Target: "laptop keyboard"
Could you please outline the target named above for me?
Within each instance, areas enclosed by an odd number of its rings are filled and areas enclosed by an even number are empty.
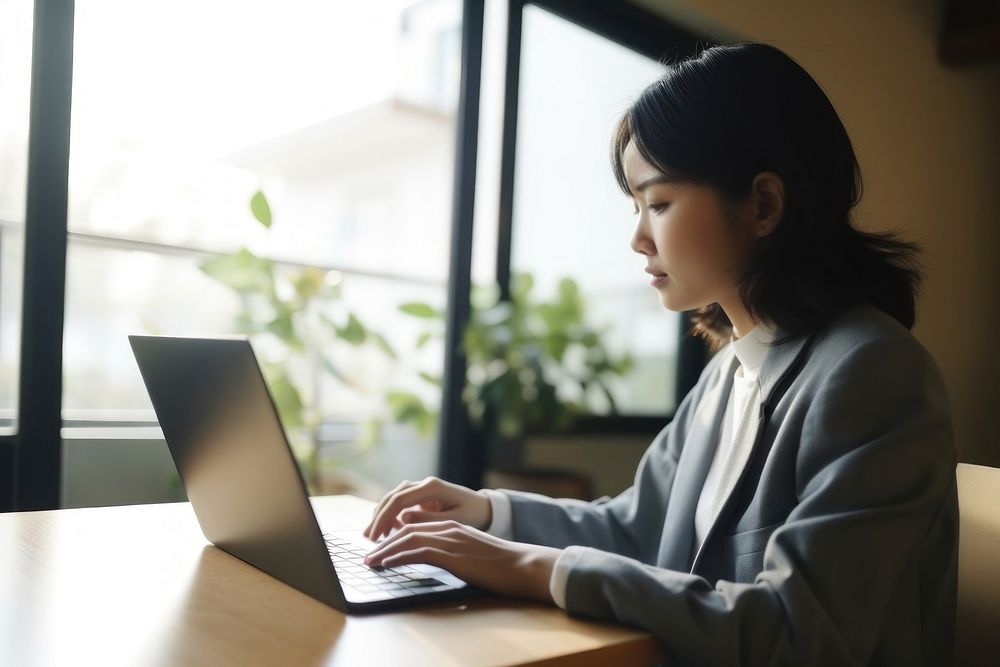
[[[325,532],[323,536],[336,569],[338,577],[348,599],[358,601],[411,596],[427,591],[449,590],[454,587],[434,578],[415,568],[405,565],[387,568],[373,568],[364,563],[363,558],[371,549],[362,544]]]

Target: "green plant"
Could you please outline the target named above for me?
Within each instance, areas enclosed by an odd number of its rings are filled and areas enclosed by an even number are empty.
[[[534,281],[530,273],[521,272],[512,277],[510,301],[501,301],[496,286],[473,286],[471,316],[462,336],[462,345],[467,361],[467,375],[463,398],[473,423],[481,428],[490,413],[500,434],[516,438],[529,429],[558,431],[566,428],[577,416],[590,410],[586,402],[594,389],[605,398],[610,413],[617,413],[617,406],[606,381],[610,376],[628,373],[634,362],[630,355],[611,356],[602,342],[602,336],[611,326],[596,330],[585,322],[585,304],[576,282],[567,277],[560,280],[556,297],[549,301],[534,302],[531,297]],[[437,424],[437,413],[412,394],[397,396],[396,420],[414,422],[424,430]],[[416,342],[419,349],[433,336],[443,333],[444,312],[424,303],[407,303],[400,306],[401,312],[428,320],[429,328],[421,333]],[[578,386],[579,400],[561,395],[567,387]],[[440,387],[440,378],[422,374],[425,379]]]
[[[598,331],[585,323],[584,301],[574,280],[562,278],[556,298],[548,302],[531,301],[532,275],[522,272],[512,278],[511,301],[499,301],[496,286],[472,286],[472,312],[461,343],[468,362],[467,382],[462,394],[473,422],[481,427],[487,415],[495,419],[500,434],[517,438],[525,429],[560,430],[587,409],[586,398],[594,387],[605,397],[610,413],[618,410],[605,380],[611,375],[627,373],[634,363],[628,354],[613,359],[600,340],[607,327]],[[341,300],[342,275],[337,270],[282,265],[242,247],[235,254],[213,256],[200,263],[201,271],[237,292],[240,306],[234,322],[236,330],[255,339],[270,337],[281,353],[260,359],[264,375],[296,455],[311,484],[318,473],[318,428],[323,417],[317,396],[306,388],[319,385],[319,374],[328,373],[346,385],[362,391],[370,390],[340,370],[334,361],[337,347],[372,344],[393,360],[399,357],[384,336],[362,322]],[[439,413],[414,392],[391,388],[383,401],[392,421],[412,424],[424,438],[435,435]],[[401,303],[399,311],[426,321],[428,326],[417,338],[415,348],[421,349],[434,336],[443,336],[445,313],[427,303]],[[385,418],[374,414],[362,417],[362,436],[355,442],[363,451],[378,440]],[[249,201],[253,218],[268,230],[272,225],[271,208],[263,193],[258,190]],[[442,378],[421,370],[420,377],[440,390]],[[569,384],[579,387],[580,400],[561,395]]]
[[[397,355],[385,338],[367,326],[341,303],[342,274],[338,271],[311,267],[291,267],[256,255],[244,246],[234,254],[213,256],[201,262],[199,267],[204,273],[234,290],[239,298],[240,306],[235,321],[236,331],[254,338],[272,337],[270,349],[278,348],[281,352],[270,359],[260,358],[265,378],[296,455],[310,479],[314,479],[318,466],[317,453],[318,429],[322,416],[317,396],[304,388],[318,385],[318,373],[329,373],[346,385],[364,391],[365,387],[341,371],[333,359],[338,344],[353,347],[373,343],[393,359]],[[272,227],[271,208],[264,194],[258,190],[249,201],[254,219],[267,229]],[[366,419],[359,445],[369,446],[377,434],[377,419]],[[296,361],[299,368],[299,378],[293,372]]]

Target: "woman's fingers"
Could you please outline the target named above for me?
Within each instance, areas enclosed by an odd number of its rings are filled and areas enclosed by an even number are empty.
[[[365,536],[372,540],[376,540],[389,531],[389,522],[395,522],[400,509],[418,500],[414,495],[413,491],[422,491],[418,486],[411,486],[395,492],[387,497],[382,507],[378,509],[370,524],[364,532]]]
[[[405,525],[394,535],[375,547],[363,560],[368,566],[389,568],[411,564],[425,564],[445,569],[471,585],[513,597],[525,597],[551,603],[550,583],[555,563],[564,550],[545,546],[513,542],[491,535],[469,525],[453,520],[445,520]]]
[[[436,478],[428,478],[423,481],[394,492],[386,499],[384,504],[377,512],[375,517],[369,527],[364,532],[366,538],[374,540],[378,539],[383,533],[388,532],[388,525],[403,508],[413,505],[439,492],[430,485]]]
[[[407,524],[391,538],[379,545],[365,556],[364,562],[369,565],[378,565],[385,557],[422,545],[454,546],[458,541],[457,537],[462,528],[460,523],[453,521],[441,521],[421,524]]]
[[[372,519],[367,527],[364,529],[363,534],[367,537],[374,524],[375,519],[386,504],[395,494],[403,489],[416,484],[416,482],[412,482],[408,480],[403,480],[395,487],[383,496],[372,513]]]
[[[419,563],[431,565],[450,570],[453,565],[454,555],[448,551],[443,549],[429,546],[422,546],[410,550],[402,551],[386,557],[382,562],[383,567],[392,567],[406,564]]]
[[[404,508],[399,514],[397,518],[397,527],[410,524],[444,520],[454,518],[453,512],[427,511],[411,507],[409,508]]]

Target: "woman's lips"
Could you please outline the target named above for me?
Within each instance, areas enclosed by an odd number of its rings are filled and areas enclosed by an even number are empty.
[[[649,282],[650,285],[655,286],[659,285],[666,281],[668,277],[667,274],[653,274]]]

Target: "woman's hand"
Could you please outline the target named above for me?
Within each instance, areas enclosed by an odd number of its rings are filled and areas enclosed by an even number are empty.
[[[489,526],[492,520],[492,511],[489,499],[485,494],[430,475],[420,482],[404,481],[384,496],[374,511],[372,520],[362,533],[367,539],[376,540],[393,528],[400,528],[409,523],[432,521],[453,520],[482,530]]]
[[[549,584],[554,563],[563,550],[556,548],[505,540],[454,520],[406,524],[399,531],[376,546],[363,560],[370,566],[392,567],[414,563],[423,563],[443,568],[473,585],[505,595],[536,600],[553,605]]]

